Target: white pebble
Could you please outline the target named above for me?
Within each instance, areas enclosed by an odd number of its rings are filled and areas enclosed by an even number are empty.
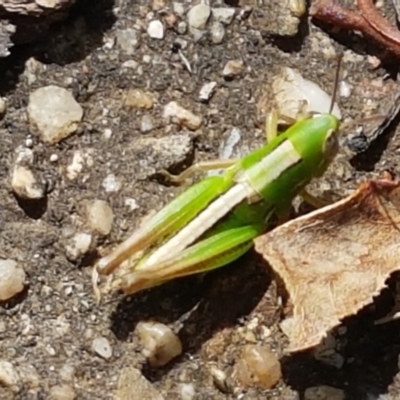
[[[189,11],[187,15],[187,20],[190,27],[195,29],[204,30],[206,26],[207,22],[210,17],[211,13],[211,7],[205,4],[201,3],[192,7]]]
[[[121,188],[121,183],[119,182],[114,174],[110,174],[103,180],[102,185],[103,189],[104,188],[107,193],[116,192],[118,192]]]
[[[340,96],[346,98],[350,97],[351,93],[351,89],[352,89],[350,85],[345,81],[341,81],[339,84],[339,88]]]
[[[0,360],[0,384],[7,387],[11,388],[13,391],[17,391],[20,383],[20,379],[18,374],[16,370],[13,365],[9,362],[5,360]]]
[[[129,211],[133,211],[139,208],[139,206],[136,200],[132,198],[127,198],[125,201],[125,206],[126,206],[131,210]]]
[[[73,180],[77,178],[79,174],[82,170],[84,165],[84,157],[83,153],[79,150],[78,150],[74,152],[71,164],[68,165],[66,169],[67,169],[67,177],[68,179]]]
[[[300,110],[300,106],[304,101],[307,106],[305,112],[313,112],[326,113],[330,110],[331,96],[324,91],[315,83],[303,78],[299,72],[293,69],[286,67],[282,71],[274,80],[272,84],[272,89],[278,109],[280,115],[284,115],[296,119]],[[335,103],[332,114],[341,120],[341,114],[338,105]]]
[[[13,169],[11,180],[11,185],[14,192],[17,196],[24,199],[33,200],[37,200],[43,198],[45,194],[44,186],[39,183],[30,169],[24,166],[20,165],[16,165]]]
[[[211,40],[213,44],[220,44],[223,42],[225,35],[225,29],[223,24],[217,21],[214,21],[211,26],[210,30]]]
[[[222,72],[222,75],[226,78],[232,78],[241,74],[244,70],[244,65],[243,61],[239,60],[231,60],[226,63],[226,64]]]
[[[199,94],[199,100],[203,102],[205,102],[209,101],[213,94],[217,85],[218,84],[214,81],[204,84],[202,87]]]
[[[6,112],[6,108],[7,109],[5,100],[1,97],[0,98],[0,118],[3,118]]]
[[[113,211],[109,205],[106,201],[96,199],[96,200],[86,203],[86,214],[87,222],[91,230],[100,234],[104,235],[108,235],[112,229],[112,225],[114,217]]]
[[[0,300],[2,301],[7,300],[11,298],[22,291],[24,287],[25,278],[26,278],[24,270],[14,261],[9,259],[0,260]]]
[[[182,353],[182,345],[180,340],[176,334],[167,326],[163,324],[155,322],[139,322],[136,327],[136,331],[142,343],[143,347],[142,354],[148,358],[151,366],[156,367],[163,366],[165,365],[174,358]]]
[[[181,125],[191,130],[197,130],[201,126],[202,122],[202,118],[194,114],[190,111],[184,108],[174,101],[172,101],[165,106],[164,110],[163,117],[167,119],[171,119],[175,124]]]
[[[75,234],[70,240],[68,244],[65,247],[67,258],[72,261],[77,261],[82,257],[89,251],[92,240],[92,236],[87,233],[81,232]]]
[[[164,27],[161,21],[158,20],[154,20],[149,23],[147,30],[148,35],[152,38],[157,39],[163,39],[164,37]]]
[[[112,349],[108,340],[109,339],[107,339],[103,337],[98,337],[100,338],[95,338],[92,343],[92,350],[101,357],[105,359],[110,359],[112,356]]]
[[[147,133],[154,129],[154,122],[152,116],[147,114],[143,116],[142,117],[140,123],[140,131],[143,133]]]
[[[226,25],[229,25],[232,21],[234,17],[235,13],[235,8],[221,7],[217,8],[213,8],[212,11],[213,19]]]
[[[54,144],[66,138],[76,131],[83,116],[83,109],[76,101],[71,93],[67,90],[61,87],[52,85],[40,88],[30,94],[28,107],[27,109],[29,120],[31,133],[38,134],[42,141],[48,144]]]
[[[56,154],[51,154],[50,157],[50,162],[54,163],[58,161],[58,155]]]

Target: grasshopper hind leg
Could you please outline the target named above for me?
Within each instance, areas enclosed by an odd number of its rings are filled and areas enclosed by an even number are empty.
[[[253,245],[253,239],[263,232],[265,225],[248,225],[248,226],[233,228],[216,234],[206,238],[182,251],[177,257],[170,259],[156,265],[151,265],[144,268],[135,270],[128,273],[116,280],[113,285],[116,289],[120,289],[127,295],[133,294],[142,290],[157,286],[167,281],[186,276],[207,272],[226,265],[234,261],[247,252]]]

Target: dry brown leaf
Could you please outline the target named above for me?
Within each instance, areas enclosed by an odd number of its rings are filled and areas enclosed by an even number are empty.
[[[290,341],[288,352],[300,351],[317,345],[330,329],[338,325],[343,318],[353,314],[369,303],[385,286],[385,282],[389,275],[400,268],[400,181],[380,180],[365,183],[352,195],[332,205],[320,209],[291,221],[262,236],[255,241],[255,248],[271,265],[284,281],[293,305],[293,315],[282,323],[282,327]]]

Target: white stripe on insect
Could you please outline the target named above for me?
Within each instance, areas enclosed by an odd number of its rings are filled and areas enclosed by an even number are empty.
[[[267,187],[268,184],[279,178],[281,174],[300,161],[301,161],[301,156],[295,148],[290,140],[285,140],[273,151],[265,157],[258,163],[244,172],[239,181],[247,181],[253,187],[254,191],[258,194]]]
[[[242,182],[235,185],[211,204],[194,219],[166,243],[154,252],[140,267],[140,269],[152,267],[156,267],[157,262],[163,261],[167,258],[169,259],[175,256],[185,249],[201,236],[205,232],[223,217],[230,212],[233,208],[244,200],[254,195],[254,191],[246,182]]]

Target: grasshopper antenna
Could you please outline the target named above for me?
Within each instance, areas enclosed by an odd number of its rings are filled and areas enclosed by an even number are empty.
[[[338,56],[338,60],[336,69],[335,76],[333,92],[330,106],[329,110],[329,114],[331,114],[333,110],[335,102],[337,95],[338,87],[339,83],[340,73],[341,64],[343,57],[343,53],[341,52]]]

